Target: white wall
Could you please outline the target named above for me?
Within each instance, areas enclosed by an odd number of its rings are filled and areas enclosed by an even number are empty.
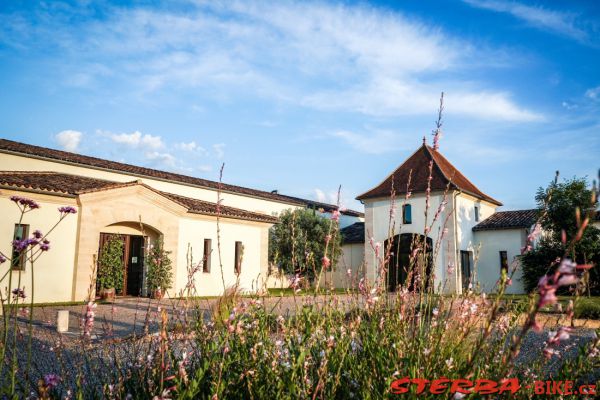
[[[501,274],[500,258],[499,251],[507,251],[509,267],[509,272],[516,268],[516,272],[513,276],[512,285],[506,288],[506,292],[512,294],[519,294],[524,293],[524,288],[521,265],[516,258],[520,254],[526,238],[525,229],[507,229],[503,230],[498,230],[480,231],[474,232],[474,241],[480,245],[479,257],[476,267],[477,281],[484,292],[492,292]]]
[[[371,282],[375,281],[378,268],[374,252],[369,241],[371,236],[375,242],[381,243],[383,253],[383,242],[390,237],[390,199],[382,199],[365,200],[365,256],[367,276]],[[423,234],[425,227],[425,219],[426,199],[425,194],[414,194],[407,200],[403,197],[397,198],[395,202],[395,221],[393,235],[404,233],[412,233]],[[439,286],[445,279],[445,272],[446,246],[440,245],[438,255],[434,261],[435,285]],[[447,214],[451,211],[450,203],[451,193],[447,197],[448,204],[433,226],[428,236],[432,239],[434,249],[439,238],[442,233]],[[427,225],[430,225],[438,208],[443,200],[443,193],[433,193],[430,197],[430,207],[428,211]],[[412,224],[402,225],[402,207],[404,203],[412,205]]]
[[[211,268],[210,273],[198,272],[195,276],[196,296],[209,296],[218,295],[223,292],[223,281],[221,275],[221,263],[226,288],[236,285],[237,278],[234,272],[235,248],[235,242],[240,240],[243,244],[243,252],[241,272],[238,286],[241,291],[248,292],[262,289],[262,283],[266,277],[266,261],[264,251],[264,232],[269,226],[264,224],[224,221],[220,222],[221,252],[219,257],[217,234],[217,226],[215,220],[206,220],[199,218],[182,218],[180,222],[177,275],[175,279],[176,284],[173,294],[178,295],[180,290],[184,289],[188,281],[187,272],[188,262],[188,244],[191,248],[192,263],[196,264],[202,260],[204,239],[212,239]]]
[[[37,303],[44,302],[56,302],[71,301],[71,292],[74,278],[75,254],[77,235],[78,214],[69,214],[56,228],[49,236],[50,244],[50,250],[42,254],[32,267],[31,263],[27,263],[25,271],[21,272],[21,289],[24,285],[27,296],[26,303],[31,301],[32,292],[31,288],[32,268],[35,268],[33,300]],[[8,190],[1,190],[0,197],[0,250],[9,257],[13,254],[11,244],[13,237],[15,224],[19,222],[20,212],[16,205],[9,198],[13,195],[18,195],[35,200],[41,208],[26,213],[21,223],[30,225],[29,236],[37,229],[46,234],[49,230],[59,219],[58,207],[69,205],[78,208],[74,199],[38,194],[17,192]],[[9,290],[19,287],[17,280],[19,275],[18,271],[12,271],[12,284]],[[10,260],[0,265],[0,278],[10,269]],[[0,284],[1,291],[8,287],[8,275]]]
[[[332,270],[328,272],[321,282],[321,284],[327,283],[335,288],[341,288],[345,289],[350,288],[356,288],[358,281],[362,276],[364,264],[364,250],[365,248],[363,243],[353,243],[351,244],[346,244],[342,246],[341,253],[337,263]],[[350,274],[348,274],[348,270],[350,270]]]

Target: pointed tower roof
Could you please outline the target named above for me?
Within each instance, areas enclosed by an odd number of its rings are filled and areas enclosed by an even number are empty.
[[[381,197],[389,197],[393,186],[397,194],[401,194],[406,193],[409,175],[411,175],[410,191],[415,193],[426,192],[429,173],[429,163],[433,161],[431,188],[432,191],[444,191],[449,183],[451,189],[460,190],[482,200],[501,206],[501,202],[487,195],[480,190],[456,168],[438,151],[427,145],[424,140],[423,145],[381,183],[372,189],[358,196],[358,200]]]

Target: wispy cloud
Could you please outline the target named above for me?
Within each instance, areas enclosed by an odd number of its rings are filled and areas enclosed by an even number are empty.
[[[160,136],[155,136],[148,134],[143,134],[139,131],[135,131],[131,133],[112,134],[114,133],[104,133],[114,142],[120,144],[125,145],[131,148],[138,149],[157,150],[163,148],[164,144]]]
[[[30,29],[6,29],[0,32],[0,42],[18,42],[25,35],[53,41],[58,55],[73,60],[61,73],[71,85],[93,86],[93,82],[110,77],[111,81],[125,82],[137,96],[145,101],[160,91],[193,91],[195,97],[199,91],[219,102],[243,98],[265,98],[282,104],[299,105],[316,110],[336,110],[380,117],[429,114],[441,90],[448,90],[455,106],[447,111],[475,118],[515,121],[537,121],[543,118],[540,113],[520,104],[504,89],[498,89],[485,82],[467,82],[455,77],[471,69],[494,68],[496,60],[507,57],[503,52],[484,48],[446,33],[439,27],[394,11],[375,7],[311,2],[274,2],[190,2],[183,13],[168,9],[153,9],[140,6],[108,9],[106,17],[87,24],[66,23],[57,16],[49,16],[42,26],[31,24]]]
[[[466,3],[474,7],[498,12],[507,13],[537,28],[574,39],[580,42],[585,42],[589,40],[589,33],[577,23],[579,15],[575,13],[552,10],[539,6],[532,6],[512,1],[486,0],[462,0]]]
[[[386,130],[370,129],[366,129],[365,132],[361,133],[345,130],[341,130],[331,133],[331,136],[342,140],[348,145],[358,151],[369,154],[381,154],[386,152],[395,151],[399,149],[407,149],[402,144],[403,142],[398,134],[394,132]],[[411,142],[411,146],[415,145]]]
[[[596,86],[598,87],[591,88],[587,90],[586,89],[585,96],[588,97],[589,99],[596,100],[600,100],[600,86]]]
[[[146,159],[154,163],[155,163],[161,167],[174,168],[176,167],[176,157],[169,153],[159,152],[153,151],[155,152],[147,152],[145,155]]]
[[[217,159],[221,159],[224,157],[225,153],[224,148],[225,148],[225,144],[223,143],[219,143],[217,144],[213,144],[213,148],[215,155]]]
[[[78,131],[72,130],[64,130],[55,135],[55,139],[61,147],[63,149],[70,152],[78,152],[82,137],[82,133]]]

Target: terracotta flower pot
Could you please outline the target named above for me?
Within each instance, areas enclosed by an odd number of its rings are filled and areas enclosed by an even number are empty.
[[[100,294],[101,299],[104,301],[109,302],[114,302],[116,297],[116,292],[115,288],[104,288],[106,289],[101,289]]]
[[[152,298],[155,299],[161,300],[164,297],[164,293],[160,290],[162,289],[155,289],[152,294]]]

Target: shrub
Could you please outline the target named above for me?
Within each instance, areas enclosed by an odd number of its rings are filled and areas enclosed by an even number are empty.
[[[98,259],[97,281],[100,290],[114,288],[117,293],[121,292],[123,288],[124,278],[124,268],[125,268],[123,259],[124,249],[124,242],[120,235],[110,235],[109,239],[103,245],[101,253]]]
[[[574,314],[575,318],[588,319],[600,319],[600,300],[596,298],[586,298],[582,297],[577,300],[575,307]]]
[[[162,240],[159,239],[155,245],[151,249],[148,255],[147,263],[148,267],[147,276],[147,285],[152,295],[158,288],[163,292],[171,288],[172,286],[173,275],[172,268],[172,262],[169,256],[171,252],[164,250],[164,246]]]

